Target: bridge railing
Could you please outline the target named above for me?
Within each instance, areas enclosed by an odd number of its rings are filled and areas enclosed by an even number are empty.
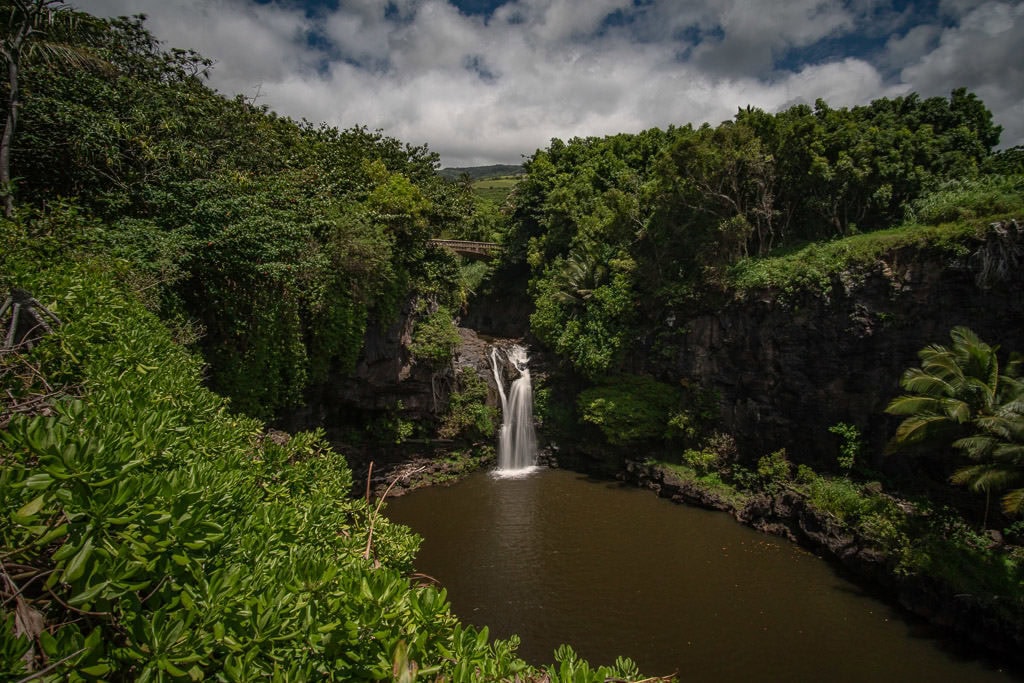
[[[496,243],[464,240],[429,239],[429,244],[448,248],[459,253],[478,254],[493,254],[502,251],[502,245]]]

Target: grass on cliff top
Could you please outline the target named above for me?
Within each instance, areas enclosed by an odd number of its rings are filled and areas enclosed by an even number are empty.
[[[727,274],[727,284],[740,295],[759,289],[776,289],[788,293],[803,291],[828,295],[835,275],[876,263],[885,254],[903,247],[943,250],[953,257],[967,257],[976,247],[971,243],[983,239],[988,225],[993,222],[1013,218],[1024,219],[1024,176],[1003,176],[964,181],[953,181],[915,202],[910,211],[912,218],[892,229],[854,235],[830,241],[796,245],[778,250],[767,257],[744,259],[733,266]]]
[[[790,293],[801,290],[827,294],[830,290],[833,278],[840,273],[875,263],[885,254],[902,247],[933,248],[948,252],[952,256],[966,257],[971,251],[969,241],[982,238],[987,221],[970,221],[928,226],[908,224],[882,231],[852,235],[843,239],[799,245],[780,250],[767,257],[742,259],[729,270],[727,284],[739,294],[761,289],[775,289]]]

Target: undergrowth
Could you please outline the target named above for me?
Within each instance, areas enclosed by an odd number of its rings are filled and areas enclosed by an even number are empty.
[[[836,278],[845,271],[872,265],[888,252],[905,247],[930,248],[946,252],[952,257],[965,257],[970,253],[969,240],[983,234],[984,223],[958,222],[934,226],[906,225],[886,230],[849,236],[843,239],[826,242],[817,242],[790,249],[766,258],[751,258],[741,260],[730,269],[728,283],[739,295],[759,289],[773,289],[789,294],[805,291],[815,294],[829,295]]]

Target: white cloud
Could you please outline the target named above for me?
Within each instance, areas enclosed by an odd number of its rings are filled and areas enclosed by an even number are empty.
[[[705,42],[694,51],[698,63],[705,67],[726,75],[752,74],[765,75],[771,73],[775,59],[786,49],[807,46],[853,26],[853,18],[840,2],[828,0],[803,0],[772,4],[770,8],[763,4],[755,4],[742,0],[720,4],[720,14],[715,17],[724,34],[721,42]]]
[[[902,36],[896,35],[889,39],[886,46],[886,51],[882,58],[882,62],[887,68],[899,69],[918,60],[934,48],[942,31],[941,27],[936,24],[922,24],[912,28]]]
[[[877,1],[799,0],[770,6],[749,0],[658,0],[635,7],[631,0],[512,0],[486,19],[460,13],[450,0],[404,0],[393,4],[398,17],[384,13],[386,4],[377,0],[340,0],[337,10],[321,9],[309,16],[294,5],[258,4],[241,0],[79,0],[82,8],[104,16],[146,12],[151,30],[169,46],[194,48],[217,61],[211,83],[225,94],[253,94],[259,84],[262,102],[281,113],[345,127],[362,123],[414,144],[428,143],[447,166],[517,161],[553,138],[631,132],[658,125],[725,121],[747,103],[773,111],[799,101],[812,102],[821,96],[837,107],[912,90],[941,95],[962,84],[977,91],[1007,128],[1003,143],[1024,143],[1019,50],[1012,50],[1013,36],[1021,35],[1021,5],[991,0],[973,9],[965,2],[943,0],[943,17],[963,18],[954,28],[942,29],[938,16],[890,39],[873,64],[862,57],[839,54],[781,72],[775,64],[786,52],[882,25],[896,27],[910,21],[907,14],[885,13]],[[630,21],[607,21],[616,12]],[[900,74],[888,83],[883,74]]]
[[[1020,35],[1024,35],[1024,4],[1004,2],[984,2],[963,16],[959,25],[942,31],[934,48],[915,56],[908,55],[907,64],[901,71],[901,79],[923,95],[947,95],[956,87],[965,86],[977,94],[996,115],[996,122],[1004,126],[1002,144],[1007,145],[1024,145],[1024,60],[1022,56]]]

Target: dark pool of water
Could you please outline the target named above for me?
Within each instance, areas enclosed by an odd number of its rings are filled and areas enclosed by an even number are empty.
[[[465,622],[488,627],[494,637],[521,636],[520,656],[534,664],[549,663],[558,644],[568,643],[594,664],[611,663],[620,655],[631,657],[647,675],[677,673],[687,681],[1008,681],[1012,676],[972,655],[950,649],[925,626],[903,618],[898,612],[837,575],[827,563],[787,542],[745,528],[723,514],[673,504],[643,491],[558,470],[541,470],[526,478],[510,480],[480,473],[454,485],[420,490],[388,502],[387,516],[408,525],[425,538],[416,566],[445,585],[455,613]]]

